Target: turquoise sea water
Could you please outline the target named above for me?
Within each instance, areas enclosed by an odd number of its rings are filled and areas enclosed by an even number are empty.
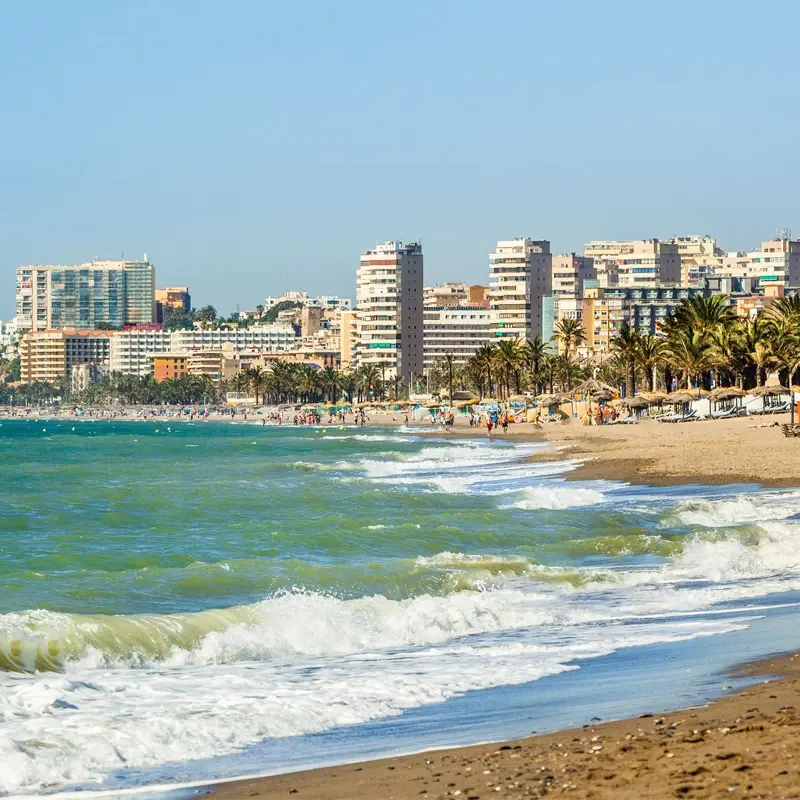
[[[754,487],[649,489],[606,482],[564,482],[570,462],[528,462],[541,445],[426,438],[391,430],[272,427],[215,423],[4,421],[0,426],[0,750],[0,793],[108,783],[132,770],[146,783],[148,769],[169,775],[169,764],[234,756],[252,746],[385,719],[482,689],[523,684],[575,668],[575,663],[629,648],[739,632],[770,599],[799,588],[800,544],[797,525],[800,491],[762,491]]]

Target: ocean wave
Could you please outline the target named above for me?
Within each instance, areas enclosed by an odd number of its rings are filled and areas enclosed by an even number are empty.
[[[521,491],[521,498],[501,507],[528,510],[546,509],[551,510],[559,510],[600,504],[606,502],[607,498],[603,491],[599,489],[550,484],[527,488]]]
[[[775,520],[788,519],[800,515],[800,491],[788,492],[761,492],[717,499],[698,498],[687,501],[681,504],[664,519],[663,526],[671,526],[676,524],[708,527],[724,527]]]

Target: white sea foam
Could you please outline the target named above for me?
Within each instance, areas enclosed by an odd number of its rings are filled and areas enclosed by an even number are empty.
[[[720,499],[696,499],[685,502],[666,521],[667,525],[676,523],[709,527],[721,527],[774,520],[786,519],[800,515],[800,492],[794,491],[785,492],[761,492],[744,494]]]
[[[501,507],[524,509],[528,510],[543,509],[557,510],[599,504],[605,502],[607,498],[603,491],[596,489],[565,485],[544,484],[539,486],[523,489],[520,499]]]

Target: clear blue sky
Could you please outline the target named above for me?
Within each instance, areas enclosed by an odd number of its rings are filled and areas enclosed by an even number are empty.
[[[4,0],[0,10],[0,318],[13,314],[14,268],[23,263],[73,263],[92,258],[148,254],[157,267],[158,284],[189,284],[196,305],[212,303],[221,311],[252,307],[266,295],[292,288],[352,295],[359,253],[382,239],[423,239],[427,281],[486,280],[487,254],[497,239],[525,235],[550,239],[555,252],[579,250],[587,239],[712,234],[729,250],[748,248],[784,225],[800,230],[798,211],[798,51],[793,40],[800,22],[800,4],[788,2],[667,2],[404,0],[400,2],[137,0]]]

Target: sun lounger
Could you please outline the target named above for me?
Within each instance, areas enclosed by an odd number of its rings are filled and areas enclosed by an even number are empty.
[[[785,437],[800,437],[800,425],[796,424],[791,425],[787,424],[782,424],[781,427],[783,433]]]
[[[681,415],[679,419],[674,421],[679,422],[693,421],[699,419],[697,412],[693,409],[684,415]]]
[[[739,409],[733,406],[728,408],[712,412],[710,416],[714,419],[722,419],[731,417],[738,416]]]
[[[790,411],[790,404],[787,400],[778,405],[772,406],[765,406],[763,412],[763,413],[767,414],[776,413],[784,413]]]

